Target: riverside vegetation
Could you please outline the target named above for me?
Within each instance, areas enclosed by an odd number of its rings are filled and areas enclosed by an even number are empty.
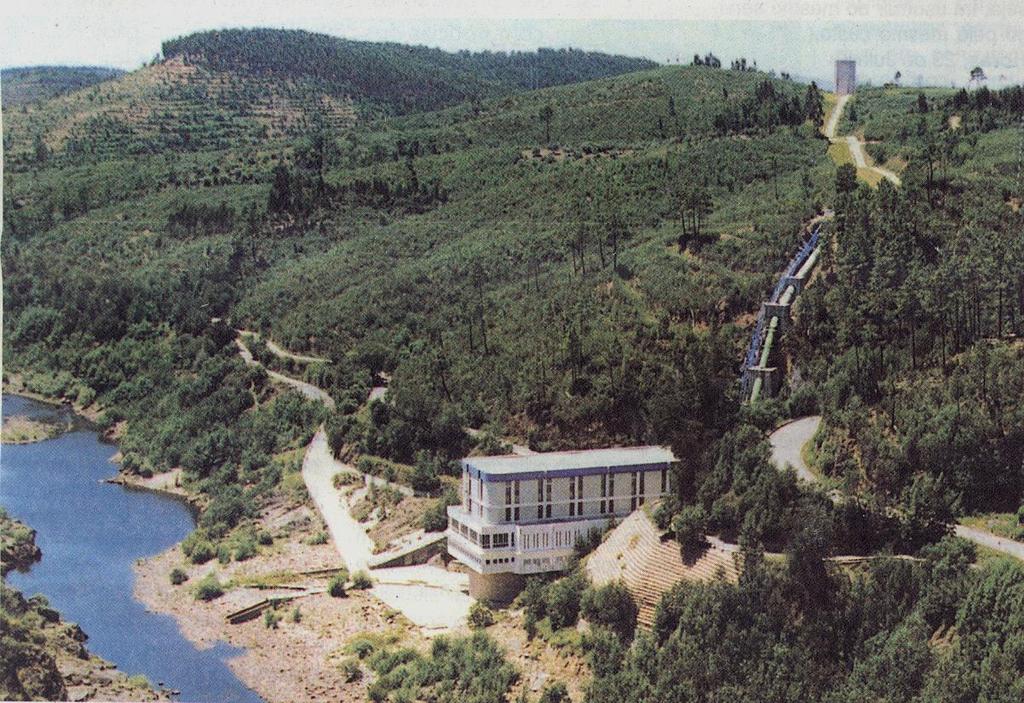
[[[499,449],[508,436],[539,450],[638,442],[669,443],[681,460],[677,495],[657,517],[687,540],[709,533],[740,541],[749,554],[739,586],[683,586],[665,600],[654,634],[634,637],[630,625],[600,623],[587,645],[594,679],[587,699],[759,700],[770,690],[780,699],[1019,700],[1024,667],[1019,639],[1021,566],[995,562],[968,570],[974,551],[945,536],[949,520],[968,511],[1016,511],[1023,497],[1024,265],[1020,185],[1014,164],[1021,91],[926,92],[892,89],[859,92],[840,128],[875,138],[874,157],[901,171],[903,186],[870,188],[828,160],[818,88],[701,56],[694,66],[654,67],[644,62],[579,52],[496,55],[455,54],[348,42],[297,32],[239,30],[168,41],[163,59],[121,78],[5,113],[4,294],[8,364],[36,391],[104,408],[103,424],[120,429],[125,471],[147,474],[179,466],[204,508],[193,546],[204,560],[251,542],[247,523],[276,492],[299,490],[294,465],[275,456],[302,445],[325,422],[333,449],[439,496],[456,457]],[[832,206],[822,267],[778,353],[795,370],[776,400],[741,406],[736,369],[754,313],[799,241],[802,225]],[[400,700],[438,689],[479,701],[501,700],[516,680],[482,629],[469,640],[439,639],[427,653],[399,650],[373,654],[371,697]],[[826,416],[811,458],[850,494],[839,504],[771,465],[764,432],[782,418],[816,411]],[[286,367],[332,394],[336,411],[273,386],[262,369],[246,367],[236,354],[234,327],[255,330],[294,351],[331,360]],[[919,554],[924,562],[885,561],[852,575],[823,565],[825,555],[892,552]],[[534,614],[552,636],[577,618],[558,616],[566,587],[552,586],[554,607]],[[698,631],[715,657],[686,656]],[[763,549],[787,552],[784,566],[757,557]],[[386,380],[387,397],[366,405],[367,392]],[[913,666],[886,667],[902,651],[914,652]],[[442,498],[427,520],[443,529]],[[305,58],[324,55],[327,77]],[[737,682],[728,672],[751,672],[759,677]],[[484,428],[481,447],[465,428]]]

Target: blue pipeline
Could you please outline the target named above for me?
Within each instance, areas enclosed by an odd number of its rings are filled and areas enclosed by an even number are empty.
[[[753,381],[753,376],[747,372],[750,367],[757,365],[767,331],[765,321],[763,305],[758,314],[753,332],[743,361],[741,381],[741,386],[744,397],[749,397]],[[820,225],[816,225],[811,236],[800,248],[790,261],[774,288],[769,299],[770,303],[776,303],[786,288],[792,281],[790,280],[803,265],[817,246],[820,238]]]

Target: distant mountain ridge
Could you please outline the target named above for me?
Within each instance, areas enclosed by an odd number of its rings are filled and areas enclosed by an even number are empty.
[[[2,83],[2,103],[4,107],[11,107],[53,98],[121,76],[125,73],[122,69],[94,66],[32,66],[3,69],[0,73],[0,83]]]
[[[440,49],[391,43],[356,41],[298,30],[255,29],[233,29],[199,33],[163,42],[164,59],[177,58],[213,71],[249,72],[262,76],[279,76],[294,80],[314,80],[335,97],[347,96],[364,105],[372,104],[397,114],[437,109],[471,99],[496,97],[513,92],[586,81],[656,67],[651,60],[570,49],[540,49],[534,52],[447,52]]]

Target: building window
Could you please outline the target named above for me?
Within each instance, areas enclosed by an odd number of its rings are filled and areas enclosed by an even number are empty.
[[[546,479],[545,494],[545,517],[550,518],[552,514],[552,508],[551,504],[552,498],[552,479]]]
[[[668,475],[668,471],[666,467],[661,470],[661,493],[663,494],[667,493],[667,488],[668,484],[667,481]]]
[[[481,544],[482,548],[487,549],[491,548],[491,535],[487,534],[481,535]]]
[[[583,515],[583,476],[579,476],[575,478],[576,486],[576,490],[577,506],[576,511],[578,515]]]
[[[576,514],[576,479],[570,476],[569,483],[569,513],[570,517]]]
[[[494,534],[492,537],[492,544],[494,548],[507,548],[509,545],[509,536],[506,532],[501,534]]]
[[[614,499],[615,491],[615,473],[608,473],[608,512],[614,514],[615,512],[615,503]]]
[[[513,497],[514,511],[513,509],[514,520],[518,522],[520,519],[520,482],[517,480],[513,482]]]
[[[507,482],[505,486],[505,520],[509,522],[512,518],[512,509],[511,505],[512,501],[512,486],[511,482]]]
[[[541,520],[544,516],[544,508],[543,504],[544,500],[544,483],[543,479],[537,479],[537,518]]]
[[[638,505],[642,506],[644,504],[645,486],[645,480],[646,472],[640,471],[638,474],[639,485],[638,494]]]
[[[599,506],[599,511],[601,515],[606,513],[607,482],[607,475],[601,475],[601,483],[600,492],[601,498]]]
[[[631,497],[630,510],[635,512],[637,505],[637,488],[638,472],[630,472],[631,482],[630,493]]]

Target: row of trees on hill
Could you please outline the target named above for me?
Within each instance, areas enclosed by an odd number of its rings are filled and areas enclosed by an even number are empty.
[[[885,503],[903,500],[925,480],[949,511],[1015,510],[1024,499],[1024,417],[1018,400],[1024,393],[1024,358],[1012,340],[1024,333],[1024,246],[1019,215],[989,186],[957,184],[952,175],[940,181],[928,150],[935,134],[918,137],[922,156],[910,165],[898,190],[883,181],[875,192],[857,184],[851,168],[841,169],[836,210],[836,249],[826,257],[827,285],[807,290],[795,332],[787,338],[818,382],[818,393],[832,432],[820,445],[825,470]]]
[[[659,604],[652,633],[639,635],[631,647],[597,636],[589,644],[589,655],[595,678],[585,694],[587,703],[639,703],[645,701],[712,701],[717,700],[852,703],[866,700],[947,703],[970,700],[1017,701],[1024,693],[1024,636],[1019,626],[1024,620],[1024,568],[1007,561],[974,570],[972,546],[950,539],[924,551],[921,564],[891,559],[876,560],[856,575],[828,569],[810,543],[792,551],[782,567],[770,565],[755,551],[746,552],[740,583],[678,584]]]
[[[217,70],[241,71],[318,80],[327,91],[337,95],[349,95],[390,112],[404,113],[437,109],[477,97],[492,97],[517,91],[577,82],[655,67],[652,61],[570,49],[515,52],[450,53],[420,46],[352,41],[298,30],[234,29],[195,34],[163,42],[164,58],[179,58]]]
[[[809,120],[819,127],[823,118],[822,94],[814,82],[809,85],[803,98],[789,90],[780,90],[774,81],[767,79],[759,83],[754,93],[737,104],[731,104],[714,117],[714,127],[720,135],[741,132],[756,129],[767,130],[783,125],[798,126]]]

